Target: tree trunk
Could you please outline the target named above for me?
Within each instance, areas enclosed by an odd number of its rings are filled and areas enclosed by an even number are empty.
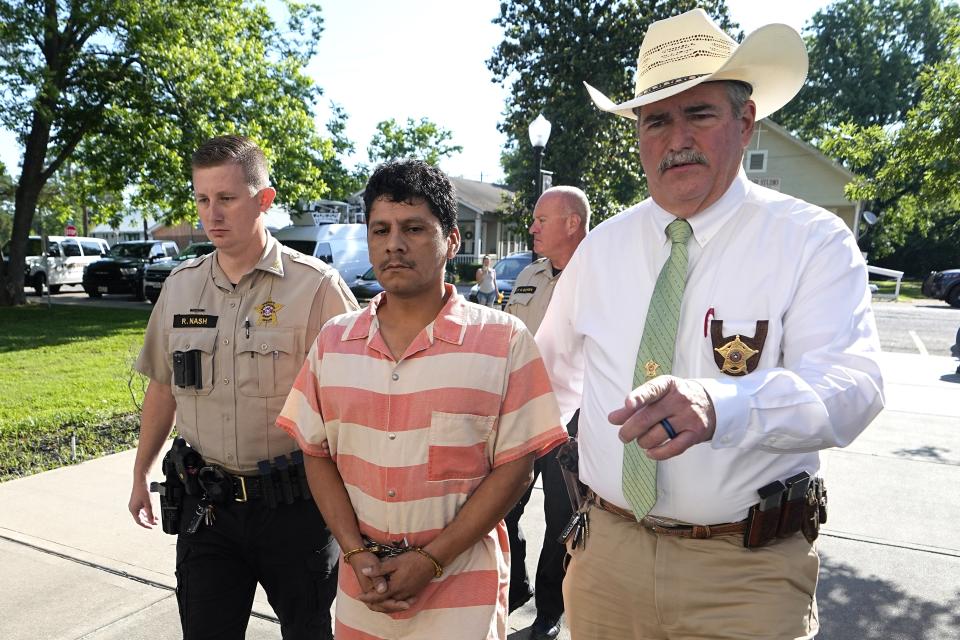
[[[50,136],[51,122],[49,117],[45,118],[35,109],[30,133],[27,138],[21,174],[16,188],[14,217],[10,247],[10,259],[5,273],[0,276],[0,307],[26,304],[24,289],[24,273],[26,253],[30,231],[40,193],[45,181],[43,170]]]

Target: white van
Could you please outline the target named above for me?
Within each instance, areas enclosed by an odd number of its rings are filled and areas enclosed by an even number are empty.
[[[367,244],[367,228],[365,224],[320,223],[287,226],[273,233],[274,237],[283,244],[304,254],[316,257],[333,266],[347,283],[351,283],[368,270],[370,266]]]
[[[47,254],[45,259],[42,249],[42,241],[40,236],[29,236],[26,255],[25,287],[33,287],[38,295],[42,295],[44,284],[48,286],[51,293],[56,294],[63,285],[78,285],[82,284],[84,270],[86,266],[96,261],[110,249],[107,243],[104,239],[89,237],[71,237],[49,235],[47,239]],[[9,241],[3,248],[4,255],[9,255]]]

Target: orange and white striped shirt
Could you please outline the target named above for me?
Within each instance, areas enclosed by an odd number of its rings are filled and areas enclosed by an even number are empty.
[[[507,314],[468,302],[447,284],[448,300],[436,319],[415,338],[399,361],[395,361],[378,329],[377,308],[389,300],[382,293],[363,310],[338,316],[324,325],[304,364],[277,422],[309,455],[322,456],[321,444],[326,440],[349,495],[362,533],[376,542],[427,545],[450,523],[492,469],[533,452],[539,457],[566,440],[549,380],[533,338],[520,321]],[[501,521],[491,532],[447,566],[442,577],[431,582],[409,611],[389,615],[371,611],[357,599],[360,588],[352,570],[340,571],[336,615],[337,640],[454,637],[465,639],[506,639],[507,591],[509,580],[509,556],[505,524]]]

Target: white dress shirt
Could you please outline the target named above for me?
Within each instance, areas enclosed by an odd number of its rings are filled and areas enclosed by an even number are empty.
[[[718,202],[690,218],[689,265],[678,330],[672,375],[701,381],[714,403],[717,421],[714,438],[658,464],[658,500],[651,514],[703,525],[741,520],[758,500],[757,488],[803,470],[813,475],[819,468],[818,449],[848,445],[883,408],[882,381],[876,355],[880,348],[868,290],[865,263],[850,231],[838,217],[816,206],[750,183],[742,171]],[[633,373],[653,286],[671,248],[664,229],[675,217],[648,199],[599,225],[587,236],[564,271],[536,338],[566,422],[579,406],[580,479],[606,500],[629,510],[621,485],[623,445],[607,415],[621,406],[632,387]],[[768,332],[756,370],[740,378],[723,373],[714,361],[709,319],[723,320],[723,336],[754,336],[756,320],[768,320]]]

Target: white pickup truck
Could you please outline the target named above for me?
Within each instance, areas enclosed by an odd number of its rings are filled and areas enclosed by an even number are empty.
[[[38,295],[42,295],[44,286],[48,286],[50,293],[57,294],[63,285],[82,285],[84,268],[108,252],[109,247],[106,241],[101,238],[56,236],[47,236],[47,253],[43,254],[41,236],[29,236],[26,254],[25,287],[33,287]],[[3,255],[9,255],[9,241],[3,248]]]

